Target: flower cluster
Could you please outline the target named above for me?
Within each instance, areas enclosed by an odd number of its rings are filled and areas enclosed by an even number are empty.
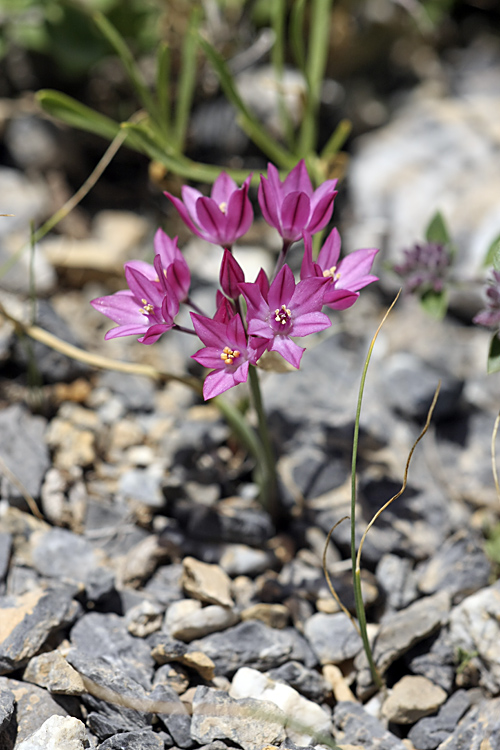
[[[283,248],[274,273],[270,279],[262,269],[254,282],[248,282],[232,251],[233,244],[248,231],[253,219],[253,210],[248,194],[250,176],[239,189],[231,177],[223,172],[215,182],[209,198],[187,185],[182,190],[182,201],[170,194],[166,193],[186,225],[194,234],[223,248],[215,315],[211,318],[202,314],[189,299],[190,271],[175,239],[171,239],[159,228],[154,240],[155,257],[152,265],[141,261],[125,263],[125,274],[129,289],[93,300],[91,305],[119,325],[106,334],[106,339],[137,334],[141,343],[150,344],[171,328],[197,335],[204,346],[192,356],[196,361],[211,370],[204,382],[204,398],[209,399],[246,380],[250,365],[255,365],[265,351],[277,352],[294,367],[298,369],[304,350],[293,340],[328,328],[332,324],[322,307],[340,310],[350,307],[358,299],[360,289],[377,279],[370,271],[377,249],[357,250],[339,261],[341,242],[336,228],[327,237],[317,259],[313,260],[312,235],[324,229],[332,216],[337,181],[329,180],[314,191],[305,165],[302,160],[281,183],[276,167],[269,164],[267,177],[261,177],[258,198],[264,219],[279,232],[283,240]],[[290,246],[301,238],[304,242],[304,255],[298,282],[285,261]],[[182,303],[191,307],[192,330],[181,328],[174,320]],[[247,313],[243,313],[242,297]]]
[[[416,243],[412,248],[404,250],[405,259],[403,263],[394,265],[393,269],[404,281],[406,291],[411,292],[417,291],[421,293],[431,290],[437,293],[443,290],[452,261],[451,254],[445,245],[433,242],[420,244]]]
[[[474,323],[493,329],[500,329],[500,272],[496,270],[492,269],[492,277],[489,281],[485,291],[486,301],[486,307],[477,314],[473,319]]]

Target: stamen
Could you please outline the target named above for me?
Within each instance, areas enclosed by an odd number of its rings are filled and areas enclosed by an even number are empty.
[[[150,303],[148,303],[146,299],[142,298],[141,301],[143,304],[143,308],[140,308],[140,312],[146,315],[153,313],[154,309],[154,305]]]
[[[241,352],[238,350],[232,350],[229,346],[225,346],[220,356],[221,360],[226,364],[230,365],[234,363],[234,360],[241,356]]]
[[[227,202],[221,202],[219,205],[219,207],[220,211],[224,214],[226,214],[227,208]]]
[[[331,277],[333,281],[337,281],[339,280],[341,276],[340,272],[337,272],[337,268],[336,266],[332,266],[332,267],[323,271],[323,276],[329,278],[327,277]]]
[[[285,306],[287,305],[282,304],[281,308],[277,308],[275,311],[275,321],[279,323],[284,326],[288,323],[291,317],[291,311]]]

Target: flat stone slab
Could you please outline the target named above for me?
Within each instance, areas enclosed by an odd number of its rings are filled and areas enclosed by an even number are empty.
[[[13,671],[26,664],[30,657],[37,653],[52,633],[69,624],[75,619],[81,606],[66,593],[61,591],[38,588],[19,596],[10,596],[0,597],[0,674],[5,674]]]

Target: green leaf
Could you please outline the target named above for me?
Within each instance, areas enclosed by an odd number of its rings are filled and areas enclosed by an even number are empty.
[[[160,126],[158,112],[154,100],[132,55],[125,41],[117,30],[102,13],[97,12],[93,14],[94,21],[103,35],[114,49],[121,61],[131,82],[135,89],[140,100],[152,119],[156,119]]]
[[[428,242],[431,242],[444,245],[451,245],[451,240],[443,215],[438,210],[430,221],[425,232],[425,236]]]
[[[485,257],[484,265],[489,266],[493,265],[493,266],[496,271],[500,271],[500,235],[498,235],[493,241],[489,247]]]
[[[200,8],[196,8],[190,13],[189,26],[183,42],[180,73],[178,81],[175,117],[175,142],[178,150],[182,152],[184,148],[196,81],[198,38],[198,31],[201,21]]]
[[[423,293],[420,299],[421,306],[427,314],[436,319],[442,319],[446,313],[448,305],[448,300],[446,291],[437,292],[431,289]]]
[[[120,129],[120,124],[82,104],[68,95],[53,90],[45,89],[37,92],[36,97],[41,107],[48,113],[67,124],[77,128],[97,134],[112,141]]]
[[[158,48],[157,61],[156,84],[156,92],[158,103],[159,114],[165,134],[167,138],[170,130],[171,110],[170,83],[170,49],[167,43],[161,43]]]
[[[290,33],[289,40],[296,64],[303,74],[306,75],[306,56],[303,31],[304,29],[304,22],[305,0],[295,0],[291,10],[290,19]]]
[[[339,152],[350,134],[352,129],[352,123],[346,119],[340,121],[325,145],[320,155],[322,160],[333,156]]]
[[[239,113],[238,121],[243,130],[254,143],[279,167],[290,169],[295,165],[296,157],[279,145],[265,130],[260,122],[248,109],[246,105],[240,97],[229,69],[221,56],[207,41],[200,37],[200,44],[215,70],[225,94],[228,99],[235,107]]]
[[[490,345],[488,354],[487,367],[487,373],[489,374],[500,371],[500,340],[495,332],[490,341]]]

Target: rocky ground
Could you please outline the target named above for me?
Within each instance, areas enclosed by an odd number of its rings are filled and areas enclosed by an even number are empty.
[[[179,382],[162,385],[150,377],[91,368],[17,334],[11,322],[0,320],[0,747],[9,750],[157,749],[258,750],[267,746],[291,750],[308,745],[385,750],[500,749],[500,594],[498,560],[485,543],[498,521],[500,507],[492,479],[489,443],[500,400],[499,377],[484,374],[489,334],[470,324],[480,304],[478,254],[499,221],[498,193],[481,183],[486,161],[491,179],[498,179],[498,133],[491,126],[475,150],[466,137],[461,168],[468,163],[468,184],[456,191],[456,173],[438,169],[442,187],[418,208],[424,225],[442,194],[450,218],[458,221],[468,185],[481,184],[487,197],[459,237],[461,279],[470,279],[454,296],[452,312],[443,322],[429,320],[411,297],[400,300],[379,336],[369,373],[361,423],[358,488],[358,538],[375,511],[400,488],[408,452],[419,433],[438,380],[443,384],[431,428],[415,452],[406,493],[379,518],[365,542],[362,564],[363,591],[376,664],[387,681],[387,691],[375,691],[356,630],[328,592],[321,563],[328,530],[348,512],[353,423],[361,368],[370,341],[396,283],[380,263],[381,284],[365,291],[352,309],[334,318],[332,328],[309,345],[299,373],[263,373],[263,394],[279,456],[278,465],[287,518],[276,528],[257,502],[251,463],[216,410]],[[123,260],[147,256],[157,224],[150,216],[107,210],[82,229],[76,218],[61,235],[42,241],[34,259],[38,325],[87,351],[183,374],[192,342],[172,334],[147,349],[131,340],[102,341],[106,323],[87,302],[121,287]],[[369,159],[382,151],[387,129],[360,145],[352,173],[350,234],[378,226],[380,243],[389,255],[401,237],[401,224],[391,220],[391,205],[404,209],[424,188]],[[0,169],[1,200],[16,217],[2,220],[2,253],[21,246],[28,219],[48,211],[48,183],[11,167]],[[447,143],[451,129],[472,127],[467,87],[454,98],[415,100],[413,115],[396,117],[389,127],[405,129],[423,110],[430,126],[422,132],[422,150],[431,130]],[[1,303],[12,316],[29,323],[30,259],[25,253],[2,279]],[[341,598],[352,612],[348,522],[336,527],[327,554],[328,572]],[[210,305],[220,252],[195,240],[184,247],[195,277],[195,300]],[[238,255],[250,276],[276,254],[275,239],[257,224]],[[488,105],[475,110],[475,127],[500,103],[493,90]],[[362,192],[372,185],[372,195],[385,197],[376,211]],[[409,173],[419,165],[406,154]],[[368,175],[378,174],[379,193]]]

